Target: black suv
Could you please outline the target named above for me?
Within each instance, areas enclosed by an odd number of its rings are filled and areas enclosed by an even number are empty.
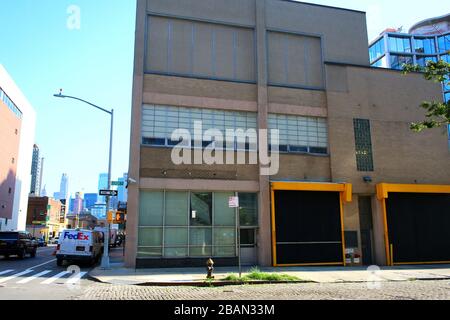
[[[30,233],[24,232],[11,231],[9,232],[0,232],[0,256],[3,256],[8,259],[10,255],[17,255],[20,259],[24,259],[28,253],[33,259],[36,255],[38,246],[38,242],[34,239]]]

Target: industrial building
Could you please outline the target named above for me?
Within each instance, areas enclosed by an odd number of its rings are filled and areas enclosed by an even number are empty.
[[[182,267],[203,266],[211,256],[218,266],[237,265],[239,254],[244,264],[266,266],[345,265],[349,263],[371,264],[432,263],[450,261],[450,239],[445,231],[450,228],[450,159],[446,129],[434,129],[419,134],[410,131],[410,123],[424,119],[424,112],[418,105],[425,100],[442,99],[441,87],[417,74],[403,75],[400,71],[370,67],[365,12],[292,1],[269,0],[199,0],[138,0],[136,28],[127,222],[126,263],[129,267]],[[248,143],[227,145],[224,151],[231,151],[233,157],[250,157],[268,147],[274,153],[279,148],[279,169],[267,176],[267,162],[174,164],[173,153],[180,141],[173,134],[176,128],[195,135],[197,121],[203,124],[203,138],[188,141],[185,150],[191,150],[194,157],[219,142],[206,135],[207,129],[279,130],[279,143],[267,145],[260,135],[258,149]]]

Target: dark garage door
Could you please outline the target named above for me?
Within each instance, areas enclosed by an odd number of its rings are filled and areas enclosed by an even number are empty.
[[[445,194],[396,193],[390,193],[386,202],[389,243],[393,245],[393,263],[399,263],[443,262],[450,261],[450,194]]]
[[[287,264],[309,264],[332,263],[343,263],[343,255],[341,225],[340,204],[340,196],[339,192],[282,191],[275,191],[275,213],[276,235],[276,256],[278,265]]]

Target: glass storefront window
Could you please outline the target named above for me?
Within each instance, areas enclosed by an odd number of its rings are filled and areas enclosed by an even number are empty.
[[[217,256],[215,257],[236,257],[236,209],[228,207],[229,198],[237,194],[233,192],[218,192],[142,191],[140,199],[140,213],[138,239],[138,258],[155,258],[159,257],[172,258]],[[252,231],[241,231],[242,240],[245,246],[250,240],[253,244],[255,231],[258,225],[257,193],[239,193],[241,226]],[[245,232],[253,233],[253,240]]]
[[[171,248],[165,248],[164,251],[164,256],[167,257],[175,257],[182,258],[188,256],[188,251],[186,247],[181,247],[175,248],[169,247]]]
[[[212,247],[210,246],[204,246],[202,247],[191,247],[189,248],[190,256],[193,257],[201,257],[205,256],[210,257],[212,254]]]
[[[154,247],[161,246],[162,244],[162,228],[149,228],[141,227],[139,229],[138,242],[138,246],[147,247],[145,246]]]
[[[255,234],[255,230],[253,229],[241,229],[240,232],[240,241],[241,247],[254,247],[256,244]]]
[[[257,194],[253,193],[239,193],[239,197],[240,223],[241,226],[258,226],[258,215],[257,198]]]
[[[214,226],[234,226],[236,218],[235,208],[229,208],[228,201],[229,203],[229,197],[233,197],[235,194],[231,192],[229,193],[214,193]]]
[[[164,245],[167,246],[177,247],[178,246],[187,246],[188,244],[188,229],[186,228],[165,228],[164,241]]]
[[[208,192],[200,193],[191,193],[190,218],[190,226],[212,226],[212,193]]]
[[[166,192],[166,207],[165,226],[187,226],[188,222],[188,214],[187,216],[188,208],[188,192]]]
[[[143,191],[140,193],[140,197],[139,226],[163,226],[163,212],[164,204],[163,206],[164,196],[164,192],[149,192]]]
[[[214,245],[219,246],[232,246],[236,244],[236,237],[235,228],[215,228],[214,231]]]
[[[236,256],[236,248],[234,247],[214,247],[214,256],[219,257],[232,257]]]
[[[145,258],[160,257],[162,254],[162,248],[160,247],[138,247],[137,254],[138,257],[141,258]]]
[[[199,228],[195,227],[190,229],[190,245],[195,246],[211,246],[212,244],[212,229],[210,228]]]

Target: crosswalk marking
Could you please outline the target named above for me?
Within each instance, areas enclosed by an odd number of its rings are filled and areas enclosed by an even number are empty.
[[[57,270],[44,270],[39,272],[31,269],[27,269],[20,272],[13,269],[8,270],[0,271],[0,276],[7,275],[4,277],[0,277],[0,283],[5,283],[9,281],[13,280],[17,278],[23,278],[21,279],[17,279],[17,284],[26,284],[43,277],[44,276],[49,275]],[[49,278],[40,280],[44,280],[40,283],[46,285],[53,283],[59,279],[64,278],[65,283],[71,285],[75,284],[81,280],[88,272],[82,272],[74,273],[70,271],[63,271]],[[17,272],[14,274],[11,273]],[[12,275],[7,276],[8,274]]]
[[[61,272],[54,276],[40,283],[43,284],[50,284],[62,277],[68,274],[70,274],[70,272],[66,271],[62,271],[64,272]]]
[[[53,270],[46,270],[44,271],[39,273],[35,275],[29,277],[17,282],[19,284],[25,284],[34,280],[37,278],[38,278],[51,272]]]
[[[0,274],[0,276],[14,271],[15,270],[4,270],[6,271],[1,271]]]
[[[74,276],[69,279],[66,283],[67,284],[74,284],[78,282],[87,272],[81,272],[79,273],[78,273]]]
[[[25,271],[18,273],[2,279],[0,279],[0,283],[3,283],[11,280],[15,278],[20,277],[22,276],[30,273],[34,271],[32,270],[25,270]]]

